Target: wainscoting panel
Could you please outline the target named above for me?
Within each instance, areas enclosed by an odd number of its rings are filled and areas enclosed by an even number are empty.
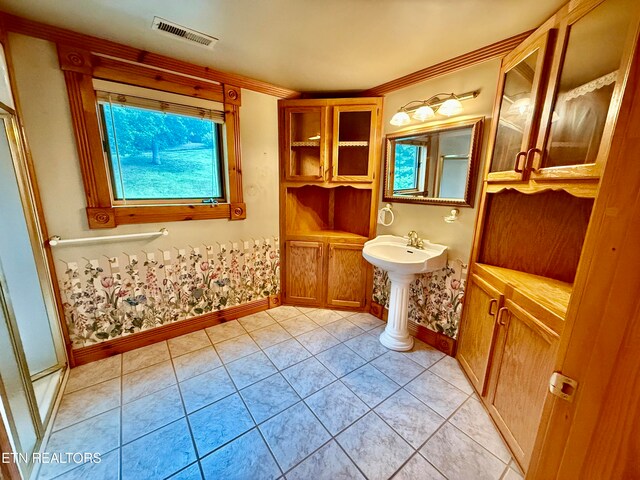
[[[279,243],[277,237],[255,240],[151,252],[124,253],[117,257],[94,259],[80,259],[66,263],[66,268],[60,281],[65,310],[65,316],[74,350],[196,317],[217,318],[214,313],[233,307],[249,304],[262,310],[269,307],[269,297],[279,294]],[[256,305],[251,303],[263,299],[265,304]]]
[[[456,339],[461,313],[468,265],[459,260],[449,260],[448,265],[443,269],[419,276],[411,285],[409,304],[409,321],[451,338]],[[388,309],[390,284],[386,271],[374,267],[373,301]]]

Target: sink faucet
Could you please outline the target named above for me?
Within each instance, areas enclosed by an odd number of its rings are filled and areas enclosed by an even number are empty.
[[[415,231],[410,231],[408,234],[408,238],[409,242],[408,242],[407,246],[413,247],[419,249],[423,249],[424,244],[423,240],[419,238],[417,232]]]

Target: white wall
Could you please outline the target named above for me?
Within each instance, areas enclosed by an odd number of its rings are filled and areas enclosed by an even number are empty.
[[[449,259],[460,259],[466,264],[469,260],[482,175],[486,153],[486,146],[499,73],[500,59],[494,59],[453,73],[423,82],[389,94],[385,99],[384,135],[386,134],[425,125],[416,121],[407,127],[398,128],[389,124],[389,120],[401,106],[412,100],[422,100],[439,93],[446,92],[462,93],[480,89],[480,94],[477,98],[464,101],[464,115],[451,118],[456,120],[473,117],[484,116],[485,120],[481,159],[478,175],[474,208],[461,207],[459,221],[450,224],[443,221],[443,217],[449,214],[452,207],[445,206],[392,203],[395,214],[395,223],[388,227],[378,225],[378,234],[406,235],[410,230],[416,230],[421,238],[449,246]],[[380,207],[388,202],[380,201]]]
[[[84,194],[63,73],[59,68],[55,45],[47,41],[10,33],[9,44],[14,65],[18,96],[21,104],[27,139],[32,152],[49,234],[69,238],[156,231],[167,226],[171,235],[160,239],[76,246],[61,246],[54,249],[55,258],[62,261],[74,261],[82,257],[91,258],[117,255],[123,251],[168,249],[172,247],[184,247],[262,237],[271,237],[278,235],[278,147],[277,98],[246,90],[242,90],[242,106],[240,110],[243,181],[245,200],[247,207],[247,219],[239,221],[220,219],[119,226],[115,229],[90,230],[87,225]],[[57,262],[59,276],[64,266]]]

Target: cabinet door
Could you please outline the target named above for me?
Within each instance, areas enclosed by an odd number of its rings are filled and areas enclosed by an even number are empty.
[[[492,364],[488,405],[490,413],[507,441],[521,466],[526,469],[530,460],[541,416],[543,406],[548,390],[549,380],[552,373],[559,336],[538,319],[507,298],[504,307],[499,310],[498,321],[500,327],[495,356]]]
[[[494,346],[497,329],[496,316],[504,301],[504,296],[496,289],[476,275],[472,275],[467,288],[463,321],[460,337],[458,342],[457,357],[478,392],[484,397],[486,387],[490,362]]]
[[[287,301],[294,302],[301,304],[319,304],[322,298],[323,272],[323,245],[321,242],[299,241],[286,241],[286,278],[285,297]]]
[[[527,157],[535,145],[538,122],[542,102],[544,70],[550,36],[550,32],[546,32],[524,48],[514,51],[503,63],[498,89],[501,93],[497,99],[494,109],[494,118],[498,119],[495,129],[492,156],[488,181],[518,181],[527,179]]]
[[[365,301],[366,275],[368,265],[362,255],[363,245],[336,243],[330,243],[329,248],[327,302],[330,305],[346,307],[360,307],[364,305]]]
[[[628,36],[631,25],[635,33],[640,3],[636,0],[605,0],[593,9],[579,8],[572,12],[563,20],[551,70],[550,79],[533,165],[532,178],[538,180],[546,178],[554,179],[582,177],[598,177],[608,153],[608,149],[617,115],[627,68],[628,59],[634,38]]]
[[[327,120],[327,107],[289,107],[284,109],[285,136],[284,141],[284,157],[285,179],[296,181],[315,181],[322,182],[325,178],[325,171],[327,164],[327,130],[326,126]]]
[[[355,106],[334,106],[333,111],[332,164],[331,181],[358,182],[373,182],[373,167],[375,152],[378,107],[374,105],[357,105]]]

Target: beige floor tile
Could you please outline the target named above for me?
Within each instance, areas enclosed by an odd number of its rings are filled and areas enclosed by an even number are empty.
[[[273,309],[267,310],[267,313],[274,319],[279,322],[281,322],[288,319],[301,314],[301,311],[295,307],[291,306],[281,306]]]
[[[118,377],[122,374],[122,355],[118,354],[113,356],[71,369],[65,389],[65,393],[69,393]]]
[[[216,344],[215,347],[219,356],[224,363],[228,363],[256,352],[259,348],[255,341],[247,334],[245,334]]]
[[[123,354],[123,374],[126,374],[170,359],[170,353],[166,342],[164,341],[130,351]]]
[[[122,380],[123,396],[123,403],[128,403],[142,397],[156,392],[176,383],[176,379],[173,367],[171,361],[167,361],[148,367],[144,368],[123,376]]]
[[[247,333],[246,331],[239,322],[235,320],[230,320],[232,321],[225,322],[206,329],[205,330],[212,343],[215,344],[234,338]]]
[[[175,357],[198,350],[211,345],[211,343],[207,335],[204,330],[201,330],[168,340],[168,346],[172,357]]]
[[[468,394],[472,394],[474,392],[473,388],[463,372],[458,362],[455,358],[445,355],[443,358],[429,368],[431,372],[437,375],[461,390]]]
[[[275,323],[275,320],[265,311],[239,318],[238,321],[245,329],[248,333],[265,327]]]
[[[250,335],[257,344],[263,349],[292,338],[290,334],[279,324],[274,322],[274,323],[266,327],[250,332]]]
[[[419,452],[433,465],[449,479],[472,479],[484,480],[499,479],[507,466],[474,441],[447,421],[426,443]]]
[[[301,315],[288,319],[280,323],[291,335],[296,336],[303,334],[315,329],[319,328],[319,325],[313,321],[308,317],[304,315]]]
[[[53,429],[58,430],[105,412],[119,406],[121,397],[121,381],[119,377],[114,379],[85,388],[72,393],[65,394],[62,399],[56,417]]]
[[[174,358],[173,362],[178,381],[182,381],[218,367],[222,365],[221,361],[213,347],[209,343],[209,346],[193,352]]]

